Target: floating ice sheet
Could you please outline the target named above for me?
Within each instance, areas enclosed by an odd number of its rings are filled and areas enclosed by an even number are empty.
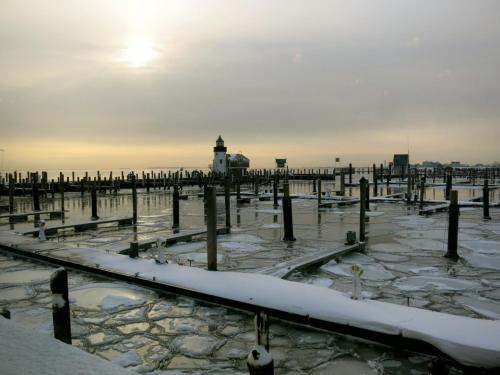
[[[394,286],[401,290],[409,291],[428,290],[456,291],[461,290],[473,290],[481,288],[481,284],[474,281],[448,277],[428,276],[409,276],[411,277],[400,278],[393,283]]]

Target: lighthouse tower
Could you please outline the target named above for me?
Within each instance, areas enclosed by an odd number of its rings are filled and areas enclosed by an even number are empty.
[[[216,147],[215,145],[214,150],[213,171],[216,172],[226,174],[227,168],[227,159],[226,155],[227,149],[224,145],[224,140],[223,140],[220,135],[216,141]]]

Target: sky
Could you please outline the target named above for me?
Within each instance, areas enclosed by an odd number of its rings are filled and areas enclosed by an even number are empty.
[[[2,0],[0,19],[0,145],[1,169],[79,169],[144,168],[156,166],[206,167],[211,163],[216,138],[222,134],[229,152],[246,154],[254,168],[273,167],[275,157],[286,157],[291,167],[333,166],[335,157],[359,167],[392,160],[392,154],[410,152],[412,161],[435,160],[477,163],[499,160],[500,122],[500,1],[445,0],[435,1],[382,0],[302,1],[293,0],[253,1],[226,0],[134,1],[81,0],[49,1]]]

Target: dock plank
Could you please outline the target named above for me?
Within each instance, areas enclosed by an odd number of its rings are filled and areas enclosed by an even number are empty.
[[[271,267],[259,271],[258,273],[283,278],[288,277],[291,273],[317,265],[323,264],[334,258],[340,257],[349,253],[350,252],[360,250],[360,244],[356,244],[354,245],[346,245],[342,247],[322,251],[311,254],[307,254],[291,260],[279,263]]]
[[[122,217],[120,218],[114,218],[102,219],[80,223],[67,224],[56,226],[46,227],[44,232],[48,235],[55,234],[60,230],[68,229],[73,228],[76,232],[83,231],[89,229],[94,229],[98,227],[98,225],[112,223],[118,223],[118,225],[131,224],[132,222],[132,217]],[[35,237],[39,235],[39,229],[35,227],[35,229],[27,231],[19,232],[23,235],[31,235]]]

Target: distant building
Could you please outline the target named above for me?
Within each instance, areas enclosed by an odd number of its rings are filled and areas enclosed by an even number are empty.
[[[401,175],[403,176],[407,173],[407,169],[409,164],[409,154],[394,154],[393,161],[393,173],[397,175]]]
[[[212,168],[213,171],[219,173],[226,175],[231,174],[235,174],[240,175],[244,173],[250,166],[250,160],[242,154],[227,154],[227,148],[224,144],[224,140],[220,136],[216,141],[216,145],[214,148],[214,156]]]

